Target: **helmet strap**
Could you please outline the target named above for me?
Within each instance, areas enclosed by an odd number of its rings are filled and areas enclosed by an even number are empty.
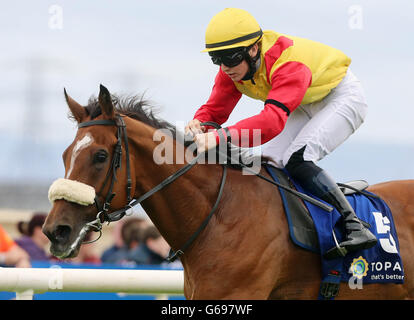
[[[253,77],[260,65],[260,54],[261,52],[260,47],[255,57],[251,57],[249,53],[249,50],[246,50],[245,59],[246,63],[247,62],[249,69],[246,74],[246,75],[241,79],[245,81],[247,80],[251,80],[252,84],[256,85],[255,84]]]

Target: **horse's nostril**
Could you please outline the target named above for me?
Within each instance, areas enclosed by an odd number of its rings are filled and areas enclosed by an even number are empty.
[[[68,240],[69,237],[71,232],[71,227],[66,225],[61,225],[57,226],[53,234],[53,238],[58,242],[63,242],[67,240]]]

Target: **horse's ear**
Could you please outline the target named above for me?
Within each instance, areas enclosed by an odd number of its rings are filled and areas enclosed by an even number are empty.
[[[83,107],[77,102],[73,99],[67,94],[66,89],[64,89],[64,93],[66,101],[73,116],[78,123],[81,123],[83,120],[87,115],[87,113],[84,107]]]
[[[114,118],[115,114],[114,113],[114,108],[112,102],[111,95],[107,88],[102,85],[100,85],[100,89],[98,101],[102,111],[102,113],[105,117],[110,119]]]

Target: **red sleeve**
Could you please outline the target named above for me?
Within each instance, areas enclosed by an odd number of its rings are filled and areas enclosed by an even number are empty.
[[[309,68],[304,64],[297,62],[287,62],[277,69],[273,74],[271,80],[272,87],[267,97],[264,108],[259,114],[243,120],[228,128],[227,136],[230,135],[232,143],[245,147],[253,147],[267,142],[279,134],[283,129],[290,113],[296,109],[300,104],[307,90],[311,83],[312,74]],[[260,136],[254,139],[254,129],[260,129]],[[220,139],[217,133],[216,138]]]
[[[201,122],[212,121],[217,123],[221,125],[226,121],[233,110],[237,103],[240,99],[242,95],[237,89],[234,83],[224,72],[220,69],[215,79],[215,83],[213,87],[212,92],[206,104],[200,107],[195,114],[194,118]]]
[[[271,80],[272,88],[268,95],[267,100],[275,100],[285,105],[291,113],[300,105],[307,90],[311,84],[312,78],[312,72],[305,64],[298,62],[292,61],[284,64],[277,69],[273,74]]]

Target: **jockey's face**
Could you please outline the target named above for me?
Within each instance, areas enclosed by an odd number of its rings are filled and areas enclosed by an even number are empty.
[[[243,79],[249,70],[249,68],[248,64],[244,59],[240,64],[234,67],[230,67],[226,66],[223,64],[221,64],[221,69],[230,77],[232,81],[237,82]],[[249,50],[249,54],[252,58],[256,56],[258,52],[258,45],[256,44]]]
[[[242,80],[248,71],[249,67],[246,61],[244,59],[240,64],[234,67],[228,67],[223,64],[221,64],[221,69],[230,77],[232,81],[236,82]]]

